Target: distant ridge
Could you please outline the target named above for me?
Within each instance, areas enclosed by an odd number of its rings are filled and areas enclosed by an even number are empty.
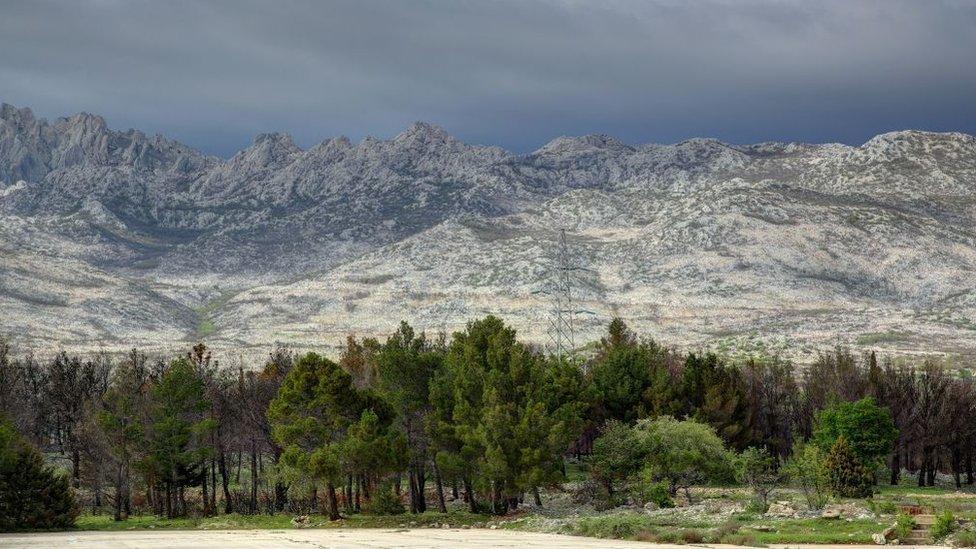
[[[264,133],[228,160],[207,156],[167,137],[110,129],[101,117],[84,113],[47,122],[26,109],[0,105],[0,331],[24,346],[78,348],[177,347],[203,337],[216,346],[249,346],[259,353],[278,341],[304,347],[326,347],[342,342],[346,333],[383,334],[403,318],[427,329],[454,328],[487,311],[503,314],[530,339],[545,339],[538,293],[547,253],[560,227],[569,230],[573,251],[596,273],[578,291],[595,315],[585,320],[582,337],[595,337],[611,315],[620,314],[641,331],[678,345],[707,345],[738,353],[772,349],[802,358],[837,343],[902,352],[972,353],[976,342],[976,141],[968,134],[906,131],[881,134],[856,147],[835,144],[767,143],[737,146],[710,139],[693,139],[670,145],[630,145],[608,136],[559,137],[527,155],[462,143],[437,126],[418,122],[390,140],[333,138],[303,150],[285,133]]]

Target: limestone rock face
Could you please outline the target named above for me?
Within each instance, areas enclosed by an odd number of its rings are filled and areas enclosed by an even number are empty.
[[[611,316],[622,316],[637,330],[672,345],[713,346],[729,352],[780,352],[802,361],[838,343],[896,353],[976,353],[976,174],[976,139],[965,134],[906,131],[880,135],[859,146],[782,143],[735,145],[702,138],[669,145],[628,145],[608,136],[561,137],[525,156],[461,142],[436,126],[419,122],[390,140],[369,138],[355,144],[340,136],[303,150],[286,134],[263,134],[231,159],[212,158],[168,138],[110,129],[103,118],[85,113],[49,122],[35,117],[30,109],[0,106],[0,308],[0,333],[27,349],[174,350],[204,337],[212,347],[263,357],[274,342],[332,353],[348,334],[384,336],[403,318],[428,331],[459,329],[470,319],[493,311],[512,323],[528,341],[546,341],[545,297],[560,229],[566,229],[572,261],[582,267],[572,289],[580,310],[577,341],[598,337]]]

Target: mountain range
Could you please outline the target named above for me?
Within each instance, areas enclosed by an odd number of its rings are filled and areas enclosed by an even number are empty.
[[[286,134],[263,134],[229,160],[207,155],[168,138],[110,129],[102,117],[84,113],[48,122],[22,107],[0,106],[0,333],[25,349],[174,351],[202,339],[223,353],[264,354],[276,343],[334,353],[347,335],[384,336],[402,319],[431,332],[460,329],[467,320],[493,312],[513,324],[527,341],[545,343],[558,274],[568,272],[578,343],[598,337],[612,316],[621,316],[636,330],[670,345],[738,353],[771,352],[809,361],[820,350],[839,345],[903,354],[976,355],[976,138],[967,134],[902,131],[878,135],[862,145],[783,143],[737,145],[697,138],[674,144],[631,145],[607,136],[560,137],[528,155],[463,143],[436,126],[418,122],[390,140],[333,138],[303,150]]]

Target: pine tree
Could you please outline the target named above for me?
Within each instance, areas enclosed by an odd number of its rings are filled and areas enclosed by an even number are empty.
[[[0,532],[29,529],[61,529],[73,527],[79,511],[67,478],[54,472],[44,465],[42,455],[21,437],[9,422],[0,418]]]
[[[751,442],[752,430],[744,380],[738,368],[724,363],[714,353],[702,354],[690,353],[686,358],[679,393],[681,397],[672,411],[679,417],[694,418],[715,428],[720,437],[735,449],[743,449]]]
[[[429,462],[433,463],[439,511],[446,512],[441,474],[433,458],[428,426],[430,410],[430,383],[432,378],[443,366],[443,348],[428,341],[424,334],[416,335],[407,322],[401,322],[399,328],[377,351],[374,356],[376,364],[376,385],[381,395],[391,406],[396,414],[396,428],[405,435],[404,455],[408,472],[408,484],[410,491],[410,512],[422,512],[426,511],[425,486]]]
[[[641,342],[620,318],[615,318],[610,323],[607,336],[601,338],[598,355],[591,365],[591,376],[595,399],[595,420],[600,424],[609,419],[632,421],[638,418],[656,416],[663,412],[665,406],[672,398],[672,389],[666,366],[667,353],[652,341]]]
[[[281,462],[313,480],[325,482],[330,520],[340,519],[336,489],[345,474],[350,472],[350,459],[348,441],[350,427],[364,420],[363,432],[372,430],[373,416],[363,413],[369,409],[381,425],[388,425],[392,418],[391,410],[373,392],[356,389],[352,377],[335,363],[314,353],[308,353],[297,361],[283,381],[278,393],[269,406],[268,415],[272,425],[272,436],[284,449]]]
[[[560,466],[559,455],[580,431],[582,407],[573,382],[568,382],[568,366],[557,361],[548,363],[516,340],[515,332],[496,317],[490,316],[470,324],[465,332],[456,333],[447,354],[445,368],[432,382],[433,420],[442,452],[438,456],[438,463],[463,479],[472,511],[477,509],[474,499],[474,488],[479,487],[489,493],[492,510],[499,514],[517,506],[523,490],[535,490],[551,480]],[[562,395],[557,402],[552,395]]]
[[[163,484],[166,514],[169,518],[187,513],[184,491],[185,487],[201,485],[204,480],[204,460],[210,456],[211,450],[207,444],[210,432],[216,427],[215,422],[205,414],[211,408],[206,396],[206,387],[193,364],[188,359],[180,358],[172,363],[152,389],[153,403],[152,420],[149,431],[149,457],[147,464],[155,478]]]

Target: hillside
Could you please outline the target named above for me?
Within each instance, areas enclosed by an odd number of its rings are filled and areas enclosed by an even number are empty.
[[[435,126],[418,122],[391,140],[334,138],[303,151],[284,134],[265,134],[229,160],[209,157],[169,139],[113,130],[98,116],[82,114],[48,123],[26,110],[3,104],[0,113],[0,329],[26,348],[174,349],[202,337],[217,348],[244,347],[259,355],[276,342],[327,349],[351,333],[382,336],[403,317],[424,330],[453,330],[477,315],[500,313],[532,341],[545,341],[546,279],[560,228],[566,229],[573,261],[584,267],[575,290],[581,308],[579,341],[595,337],[613,314],[623,316],[637,329],[671,344],[745,351],[765,347],[802,358],[839,343],[900,353],[976,351],[976,140],[973,136],[906,131],[879,135],[860,146],[769,143],[741,146],[701,138],[670,145],[628,145],[606,136],[562,137],[527,155],[462,143]]]

